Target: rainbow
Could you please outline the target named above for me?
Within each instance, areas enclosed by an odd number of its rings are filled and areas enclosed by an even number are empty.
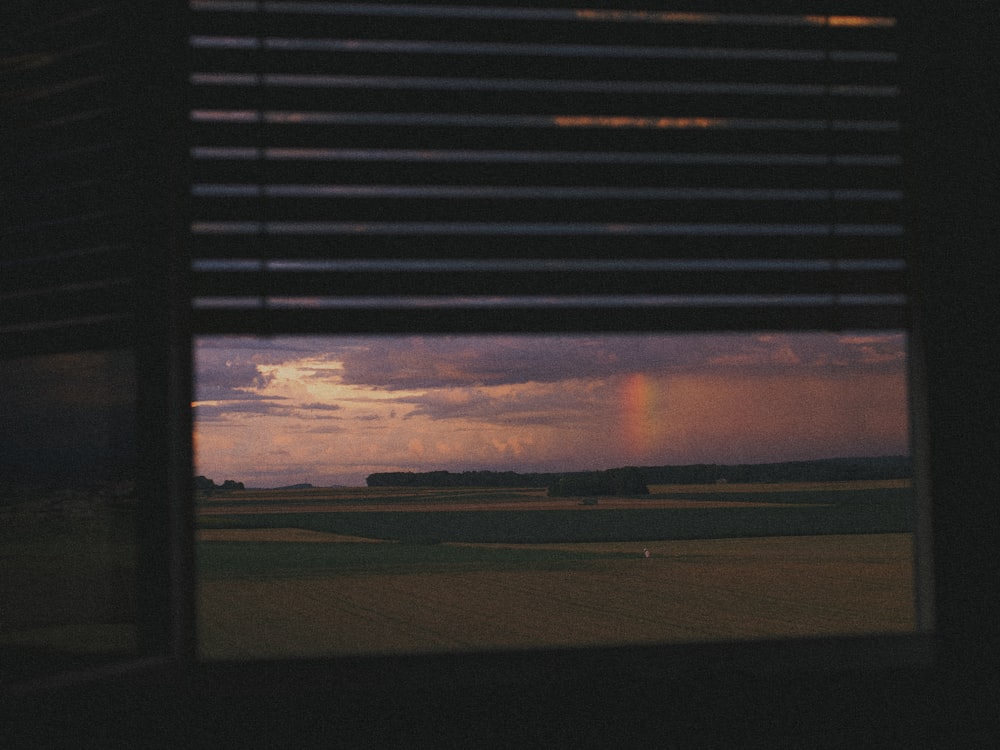
[[[625,378],[622,388],[621,418],[622,430],[625,446],[631,456],[638,458],[647,454],[654,446],[657,416],[655,412],[656,390],[654,381],[647,375],[640,373],[634,373]]]

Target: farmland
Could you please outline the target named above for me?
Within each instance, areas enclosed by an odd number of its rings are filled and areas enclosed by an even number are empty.
[[[680,485],[651,487],[651,494],[640,498],[601,498],[596,505],[583,505],[579,499],[546,497],[544,489],[398,488],[365,488],[290,490],[248,490],[222,494],[200,504],[201,527],[238,528],[293,528],[415,543],[440,542],[524,543],[615,541],[867,533],[899,533],[911,531],[911,491],[906,480],[882,481],[783,485]]]
[[[602,498],[597,506],[547,498],[536,490],[418,490],[397,488],[234,492],[200,504],[199,583],[200,648],[206,658],[417,652],[894,632],[913,630],[912,539],[908,525],[909,489],[904,482],[813,486],[652,487],[644,499]]]

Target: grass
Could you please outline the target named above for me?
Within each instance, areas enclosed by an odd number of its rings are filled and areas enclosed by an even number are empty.
[[[902,534],[651,542],[652,557],[646,560],[636,544],[505,546],[319,544],[305,545],[231,543],[234,554],[224,553],[222,542],[200,545],[204,573],[199,589],[199,627],[202,655],[207,658],[274,657],[467,650],[897,632],[913,630],[911,536]],[[278,565],[263,573],[265,559]],[[319,553],[315,547],[343,548]]]
[[[858,482],[781,485],[701,485],[696,493],[690,486],[654,486],[655,494],[626,501],[606,498],[591,508],[572,500],[550,503],[539,490],[444,488],[364,488],[286,491],[251,491],[227,493],[227,499],[202,504],[199,522],[202,528],[298,528],[310,531],[420,543],[453,541],[525,543],[717,538],[722,537],[876,533],[900,533],[912,531],[912,492],[907,481]],[[656,507],[657,500],[687,500],[689,507]],[[424,512],[429,507],[446,509],[436,512]]]
[[[198,571],[203,580],[234,578],[300,578],[330,575],[381,575],[389,573],[399,574],[445,570],[467,570],[501,572],[517,569],[551,569],[580,566],[590,560],[610,556],[606,553],[581,552],[549,548],[524,548],[513,550],[506,548],[441,544],[374,544],[359,542],[314,543],[310,542],[202,542],[198,548]]]
[[[315,512],[214,515],[202,518],[204,528],[296,528],[354,536],[415,542],[452,541],[525,543],[645,540],[649,539],[688,539],[725,537],[907,532],[911,530],[909,502],[902,498],[889,498],[866,503],[853,502],[831,505],[812,504],[801,507],[696,507],[669,509],[639,508],[631,509],[545,510],[489,511],[460,510],[434,513],[400,510],[337,512]]]
[[[77,515],[60,512],[7,512],[0,516],[0,684],[72,668],[96,664],[138,652],[135,520],[130,512],[110,510]]]

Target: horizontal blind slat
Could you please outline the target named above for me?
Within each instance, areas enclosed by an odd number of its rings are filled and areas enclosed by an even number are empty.
[[[269,292],[276,297],[355,297],[503,295],[516,288],[518,296],[580,295],[605,295],[615,290],[634,295],[742,295],[902,294],[905,290],[905,278],[901,268],[877,270],[807,269],[797,271],[777,270],[733,270],[708,268],[701,270],[681,270],[653,273],[648,270],[575,271],[562,268],[556,270],[504,271],[449,270],[445,273],[411,270],[391,272],[292,270],[267,270]],[[259,281],[257,271],[199,272],[196,294],[204,297],[251,296]]]
[[[135,170],[132,156],[141,135],[135,131],[136,113],[143,103],[132,97],[139,89],[125,51],[129,37],[136,32],[137,10],[133,3],[90,0],[39,1],[27,7],[13,29],[3,29],[4,65],[0,75],[0,100],[4,109],[5,126],[0,152],[5,174],[0,221],[0,350],[1,356],[96,347],[127,346],[134,338],[136,327],[136,271],[143,258],[134,236],[141,212],[134,199]]]
[[[613,300],[604,305],[549,307],[533,306],[478,308],[397,308],[387,305],[376,308],[350,309],[283,309],[250,307],[237,309],[195,309],[192,316],[195,329],[206,334],[258,335],[262,332],[282,331],[295,333],[329,331],[345,334],[412,333],[518,333],[660,331],[779,330],[820,330],[833,328],[851,330],[905,328],[908,320],[899,302],[882,305],[838,306],[832,315],[829,306],[803,305],[759,306],[744,304],[735,311],[726,306],[703,306],[693,303],[675,306],[654,305],[631,308]]]
[[[650,12],[634,6],[584,11],[568,3],[478,6],[315,2],[215,3],[193,2],[195,25],[191,34],[192,245],[199,325],[222,327],[230,306],[257,312],[269,330],[306,330],[313,324],[353,326],[341,302],[396,317],[415,311],[435,331],[447,317],[467,314],[465,298],[476,298],[474,320],[496,328],[512,308],[533,309],[554,325],[565,309],[643,311],[668,327],[689,327],[705,296],[714,299],[708,319],[797,327],[807,320],[822,327],[903,319],[906,288],[900,182],[898,103],[891,3],[884,14],[846,2],[838,15],[813,15],[780,1],[752,11],[738,2],[711,12]],[[582,259],[672,259],[706,262],[696,273],[651,269],[615,273],[572,266]],[[469,270],[467,263],[490,258],[535,259],[557,264],[546,272]],[[298,261],[335,263],[346,258],[372,264],[363,271],[289,270]],[[732,265],[755,259],[777,263],[749,273]],[[830,265],[805,272],[789,265],[809,260]],[[423,272],[399,264],[442,262]],[[837,264],[852,259],[863,263],[848,272]]]

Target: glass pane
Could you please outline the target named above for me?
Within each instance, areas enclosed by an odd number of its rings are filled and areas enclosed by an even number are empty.
[[[0,491],[0,676],[3,682],[24,680],[116,659],[137,652],[136,609],[135,385],[133,356],[128,352],[114,351],[39,356],[0,361],[0,410],[5,415],[0,431],[3,482]]]
[[[915,631],[912,476],[909,445],[906,337],[897,331],[856,334],[798,334],[269,338],[204,337],[196,345],[195,439],[197,482],[200,650],[208,659],[482,650],[906,632]]]

